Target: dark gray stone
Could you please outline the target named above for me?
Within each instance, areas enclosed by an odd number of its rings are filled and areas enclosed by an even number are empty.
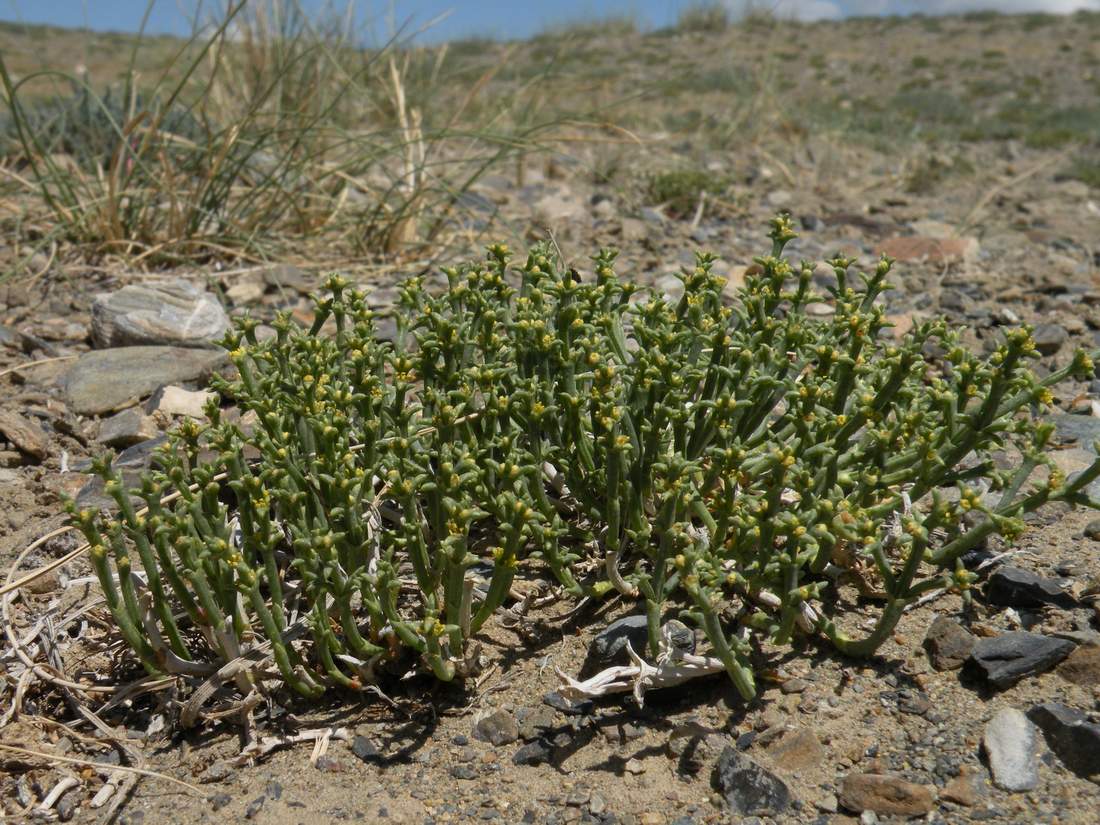
[[[64,794],[58,801],[55,808],[59,821],[63,822],[67,822],[73,819],[83,794],[77,788]]]
[[[1049,420],[1055,424],[1057,436],[1064,441],[1078,441],[1083,448],[1091,448],[1093,442],[1100,438],[1100,418],[1083,415],[1060,414],[1051,416]]]
[[[1096,780],[1100,777],[1100,724],[1089,722],[1085,714],[1080,711],[1058,703],[1050,702],[1033,706],[1026,715],[1044,734],[1047,744],[1067,768],[1079,776]]]
[[[731,811],[739,815],[780,814],[791,805],[791,793],[787,785],[778,777],[735,748],[728,746],[723,749],[715,768],[714,785],[722,795]]]
[[[547,731],[554,728],[557,715],[553,708],[544,705],[533,707],[526,707],[518,709],[515,714],[516,723],[518,727],[519,737],[525,741],[531,741],[536,739]]]
[[[155,451],[167,442],[167,436],[159,435],[157,437],[130,447],[119,454],[112,463],[114,468],[120,471],[124,487],[129,490],[140,487],[142,475],[155,464]],[[76,495],[76,505],[81,508],[106,509],[113,512],[117,509],[117,503],[105,493],[105,483],[100,476],[92,476]],[[79,472],[88,472],[90,461],[78,463],[74,468]],[[140,498],[130,496],[137,506],[142,506]]]
[[[1037,351],[1043,355],[1053,355],[1057,353],[1068,337],[1067,331],[1061,325],[1053,323],[1044,323],[1036,326],[1032,335]]]
[[[217,811],[229,804],[232,800],[231,794],[223,793],[219,793],[208,797],[212,810]]]
[[[156,437],[127,448],[117,455],[113,462],[113,466],[117,468],[138,469],[143,470],[153,466],[156,451],[168,442],[168,437],[162,434]]]
[[[152,417],[143,414],[139,408],[128,408],[101,421],[96,438],[97,441],[110,447],[121,448],[130,447],[155,438],[159,433],[159,429]]]
[[[512,714],[503,709],[497,709],[477,720],[474,724],[472,734],[475,739],[499,746],[515,742],[519,737],[519,728]]]
[[[1084,529],[1083,535],[1087,538],[1100,541],[1100,519],[1094,519],[1089,522]]]
[[[930,661],[934,668],[941,671],[961,668],[978,640],[957,622],[946,616],[937,616],[930,627],[924,640],[924,647],[928,652]]]
[[[1031,608],[1051,605],[1063,608],[1073,608],[1075,601],[1072,596],[1064,590],[1061,582],[1055,579],[1041,577],[1033,572],[1010,566],[999,567],[990,577],[986,585],[986,601],[991,604],[1000,606],[1024,608]]]
[[[382,752],[371,740],[364,736],[360,735],[356,735],[353,739],[351,747],[353,754],[361,760],[365,762],[375,762],[382,760]]]
[[[69,406],[76,414],[97,415],[112,411],[130,402],[150,395],[162,385],[205,381],[218,370],[228,365],[228,355],[222,351],[176,347],[133,346],[84,353],[63,377],[62,382]]]
[[[537,765],[550,762],[552,753],[552,746],[544,740],[540,739],[526,744],[519,748],[514,755],[512,760],[515,765]]]
[[[598,634],[592,642],[589,653],[590,658],[604,666],[620,663],[627,663],[626,645],[628,641],[637,654],[647,656],[648,638],[647,621],[646,616],[638,614],[618,619]],[[674,646],[687,652],[694,652],[695,640],[693,631],[681,622],[673,619],[663,625],[670,629]]]
[[[244,814],[246,819],[252,819],[258,815],[262,809],[266,800],[266,795],[261,795],[247,804]]]
[[[989,638],[983,638],[977,642],[966,664],[967,671],[983,679],[991,686],[1000,690],[1006,689],[1025,677],[1046,671],[1066,657],[1074,649],[1074,644],[1069,641],[1026,632],[1012,632]]]
[[[552,708],[568,715],[583,715],[589,713],[593,707],[593,702],[589,700],[575,704],[563,696],[557,691],[552,691],[547,693],[543,697],[543,703]]]
[[[900,712],[915,715],[923,715],[931,709],[932,704],[927,694],[919,691],[907,689],[898,690],[897,699],[898,708]]]
[[[223,781],[228,778],[233,774],[233,768],[227,761],[218,761],[209,766],[199,777],[199,781],[205,783],[214,783]]]

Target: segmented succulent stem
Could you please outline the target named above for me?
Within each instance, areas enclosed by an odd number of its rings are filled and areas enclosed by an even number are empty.
[[[788,216],[772,221],[772,249],[733,297],[708,254],[681,274],[682,293],[675,301],[618,279],[612,250],[594,256],[592,278],[562,267],[544,244],[515,266],[507,247],[490,246],[485,262],[445,269],[447,288],[435,295],[418,276],[401,285],[396,341],[380,340],[366,298],[338,275],[327,280],[308,331],[280,313],[267,340],[256,336],[257,321],[245,318],[224,340],[238,375],[215,382],[221,398],[208,406],[206,423],[181,423],[137,492],[147,507],[139,513],[108,459],[94,463],[118,509],[117,516],[71,509],[121,634],[150,672],[203,673],[266,643],[285,683],[309,698],[332,686],[360,690],[383,663],[414,659],[442,681],[466,676],[468,642],[509,600],[519,574],[542,570],[569,598],[599,598],[612,590],[644,602],[650,656],[661,653],[663,623],[672,611],[697,623],[741,696],[752,698],[763,641],[784,646],[809,628],[849,655],[869,655],[890,636],[907,604],[941,586],[968,595],[973,576],[960,563],[965,553],[991,537],[1017,538],[1024,515],[1052,501],[1092,506],[1086,488],[1100,476],[1100,460],[1068,481],[1043,453],[1053,428],[1037,417],[1060,380],[1092,378],[1094,363],[1084,352],[1040,381],[1026,368],[1036,349],[1029,328],[1011,331],[986,359],[971,355],[943,320],[923,322],[897,339],[882,306],[892,262],[884,257],[866,274],[843,256],[830,261],[836,285],[817,295],[809,262],[793,266],[782,255],[794,232]],[[884,600],[876,624],[862,639],[849,637],[844,616],[824,617],[837,568],[874,581]],[[993,452],[1019,456],[1016,468],[998,469]],[[810,303],[830,301],[832,315],[810,314]],[[220,409],[234,403],[239,419]]]

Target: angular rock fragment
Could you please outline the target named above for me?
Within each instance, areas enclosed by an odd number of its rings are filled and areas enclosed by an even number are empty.
[[[515,714],[519,738],[525,741],[532,741],[555,727],[556,719],[556,713],[551,707],[544,705],[519,708]]]
[[[957,237],[941,238],[922,236],[899,236],[883,240],[878,249],[880,254],[885,254],[902,262],[925,260],[937,264],[941,264],[969,259],[977,255],[980,248],[978,240],[972,237]]]
[[[354,755],[361,760],[365,762],[377,762],[382,761],[383,755],[380,749],[371,740],[364,736],[360,735],[356,735],[352,741],[351,748]]]
[[[648,641],[647,618],[643,615],[631,615],[615,621],[597,635],[590,646],[589,659],[602,666],[628,663],[628,658],[625,651],[628,640],[635,652],[644,657],[648,655]],[[671,631],[673,644],[678,648],[687,652],[694,652],[695,640],[693,631],[681,622],[674,619],[664,624]]]
[[[1004,790],[1016,792],[1034,789],[1039,781],[1036,749],[1037,743],[1036,728],[1021,711],[1011,708],[1005,708],[996,714],[986,725],[983,736],[983,747],[995,785]]]
[[[1056,668],[1056,673],[1064,679],[1072,683],[1086,687],[1100,685],[1100,645],[1094,644],[1081,644]]]
[[[498,746],[509,744],[516,741],[519,737],[519,731],[518,726],[512,714],[503,709],[498,709],[478,718],[474,724],[472,733],[474,738]]]
[[[520,765],[539,765],[550,761],[553,749],[551,744],[542,739],[540,739],[526,744],[519,748],[513,756],[513,764]]]
[[[1070,594],[1064,590],[1061,582],[1055,579],[1041,577],[1032,572],[1011,566],[1001,566],[990,576],[986,586],[986,600],[993,605],[1022,608],[1033,608],[1051,605],[1063,608],[1072,608],[1076,602]]]
[[[229,318],[215,297],[190,283],[178,279],[156,284],[136,284],[126,286],[115,292],[97,295],[92,305],[92,338],[98,348],[150,345],[209,346],[229,329]]]
[[[13,411],[0,409],[0,434],[22,453],[40,460],[46,458],[48,446],[48,439],[44,430],[35,422]]]
[[[982,639],[977,642],[965,666],[967,671],[981,678],[994,688],[1001,690],[1006,689],[1025,677],[1046,671],[1056,665],[1073,650],[1074,644],[1069,641],[1026,632],[1010,632],[995,637]]]
[[[223,351],[175,347],[133,346],[84,353],[63,377],[62,382],[69,407],[77,414],[97,415],[112,411],[131,401],[150,395],[162,385],[204,380],[228,364],[228,357]]]
[[[153,438],[159,434],[159,429],[152,418],[143,414],[138,408],[129,408],[101,421],[96,441],[106,445],[117,448],[126,448]]]
[[[784,734],[779,740],[768,747],[767,752],[776,766],[782,770],[797,773],[813,769],[823,764],[827,754],[813,731],[807,728],[799,727]]]
[[[1089,721],[1083,712],[1055,702],[1050,702],[1033,706],[1026,715],[1044,734],[1048,746],[1068,769],[1079,776],[1100,782],[1100,724]]]
[[[155,451],[167,443],[167,437],[162,434],[154,438],[123,450],[112,462],[112,466],[121,473],[124,488],[131,489],[140,486],[141,475],[155,464]],[[76,505],[81,508],[106,509],[113,512],[117,509],[117,503],[106,494],[103,478],[93,475],[76,494]],[[82,472],[87,472],[90,462],[86,462],[78,469]],[[141,501],[134,497],[130,498],[135,501]]]
[[[208,400],[217,396],[214,392],[198,390],[194,391],[188,390],[181,387],[168,385],[159,388],[147,402],[144,407],[145,412],[151,415],[158,412],[170,416],[183,416],[199,419],[205,419],[204,407]]]
[[[748,816],[768,813],[777,814],[786,810],[791,802],[791,792],[784,781],[733,747],[727,746],[720,755],[715,769],[714,780],[715,786],[724,797],[731,811],[738,814]]]
[[[1032,335],[1035,346],[1039,353],[1047,356],[1056,354],[1064,343],[1068,340],[1068,333],[1062,325],[1054,323],[1043,323],[1036,326]]]
[[[871,811],[877,814],[907,816],[920,816],[929,812],[933,805],[933,793],[925,786],[912,783],[891,775],[854,773],[847,775],[842,783],[839,798],[841,805],[849,810],[860,812]]]
[[[262,270],[263,279],[268,286],[278,289],[293,290],[304,295],[309,293],[315,287],[315,279],[303,270],[291,264],[275,264]]]
[[[970,633],[957,622],[946,616],[937,616],[929,628],[924,641],[924,646],[928,652],[930,661],[934,668],[941,671],[961,668],[977,642],[977,638]]]
[[[973,806],[978,800],[978,790],[976,786],[975,777],[967,773],[955,777],[946,784],[939,794],[941,799],[966,807]]]

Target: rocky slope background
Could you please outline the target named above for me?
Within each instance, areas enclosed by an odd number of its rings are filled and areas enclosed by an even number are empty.
[[[323,228],[297,236],[279,226],[262,243],[162,257],[51,224],[17,141],[5,143],[0,338],[0,553],[11,583],[76,548],[72,532],[24,550],[62,524],[62,494],[96,506],[105,500],[85,473],[91,456],[111,447],[128,477],[136,478],[172,423],[201,412],[207,378],[226,363],[212,342],[240,312],[268,320],[280,308],[309,323],[308,295],[323,272],[335,267],[366,287],[380,313],[392,312],[401,278],[475,255],[491,239],[521,247],[549,235],[578,270],[601,245],[621,249],[619,273],[656,290],[675,293],[675,273],[702,248],[718,254],[732,291],[742,280],[774,211],[789,210],[803,230],[793,255],[818,260],[842,251],[868,266],[882,251],[899,259],[887,305],[900,335],[916,320],[940,313],[965,327],[969,346],[990,350],[1007,326],[1034,323],[1044,372],[1066,363],[1075,346],[1100,346],[1100,14],[1062,17],[984,15],[795,25],[759,19],[735,26],[717,16],[687,16],[677,28],[647,33],[619,20],[552,33],[521,44],[463,43],[417,55],[447,67],[431,83],[406,75],[410,101],[469,95],[468,117],[530,104],[554,130],[520,151],[492,157],[443,207],[428,201],[368,243]],[[637,637],[636,606],[614,600],[574,622],[561,603],[484,634],[484,673],[462,692],[417,681],[393,686],[387,697],[342,698],[320,708],[270,703],[258,720],[262,734],[288,739],[261,759],[241,762],[240,728],[229,721],[180,734],[172,723],[178,698],[169,685],[132,701],[111,691],[80,693],[42,674],[119,686],[141,676],[109,637],[88,565],[79,557],[4,593],[0,745],[0,805],[15,820],[300,822],[317,818],[420,823],[473,821],[587,823],[799,822],[1090,823],[1100,820],[1100,525],[1089,512],[1042,510],[1015,548],[991,546],[968,561],[984,577],[969,611],[951,594],[916,605],[873,660],[849,661],[807,639],[795,652],[770,651],[767,690],[746,706],[722,677],[650,694],[641,710],[627,699],[574,706],[560,698],[556,674],[625,660],[622,639]],[[1099,381],[1064,387],[1057,401],[1057,461],[1069,473],[1086,465],[1100,430]],[[114,80],[108,37],[47,30],[31,39],[5,31],[8,71],[29,74],[35,58],[65,62],[81,41],[100,80]],[[347,212],[371,210],[369,169],[343,196]],[[338,729],[318,747],[290,743],[296,732]],[[837,597],[858,616],[866,597],[844,584]],[[147,70],[171,50],[156,40]],[[450,142],[443,156],[470,161]]]

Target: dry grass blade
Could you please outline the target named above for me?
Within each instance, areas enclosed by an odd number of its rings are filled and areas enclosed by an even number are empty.
[[[1,377],[28,369],[52,363],[74,360],[80,356],[75,355],[61,356],[46,358],[17,365],[0,371],[0,377]]]
[[[0,743],[0,750],[23,757],[41,760],[49,764],[58,764],[56,763],[79,765],[96,769],[102,769],[103,765],[92,760],[46,753],[16,746]],[[205,795],[202,789],[192,784],[160,772],[134,767],[115,765],[110,767],[111,772],[121,772],[134,774],[144,777],[161,780],[181,787],[190,792],[201,796]]]
[[[492,65],[456,86],[448,48],[422,49],[409,44],[439,17],[413,32],[400,31],[378,49],[362,49],[350,15],[319,16],[292,0],[251,4],[238,0],[229,4],[212,29],[198,30],[175,51],[148,89],[137,85],[138,38],[122,90],[97,93],[88,77],[44,72],[16,78],[0,57],[0,74],[23,156],[34,175],[13,177],[43,206],[62,236],[92,255],[114,252],[146,266],[214,258],[264,260],[299,248],[302,239],[317,237],[319,254],[405,253],[436,237],[461,196],[492,166],[544,147],[535,139],[555,124],[521,101],[538,79],[522,86],[512,104],[496,98],[490,115],[478,104],[512,55],[508,49]],[[57,117],[45,123],[27,90],[49,78],[70,85],[73,95],[49,102]],[[55,150],[66,142],[86,147],[75,158]],[[356,209],[348,208],[349,192],[356,192]]]

